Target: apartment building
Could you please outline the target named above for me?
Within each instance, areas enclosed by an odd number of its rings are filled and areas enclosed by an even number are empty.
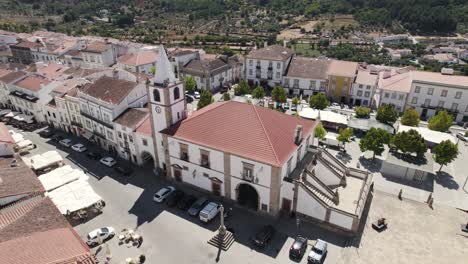
[[[267,85],[272,87],[276,85],[282,85],[283,77],[286,74],[287,68],[291,61],[294,53],[291,49],[276,45],[275,45],[253,50],[245,57],[245,78],[251,86],[263,85]]]
[[[195,60],[192,60],[185,65],[181,67],[180,73],[182,79],[186,78],[187,76],[191,76],[195,81],[197,85],[197,89],[204,90],[209,90],[213,92],[217,91],[222,88],[223,85],[227,83],[231,83],[234,79],[233,73],[230,66],[227,61],[227,57],[221,57],[223,58]]]
[[[147,74],[151,74],[153,67],[155,70],[155,67],[158,55],[157,51],[151,50],[139,50],[135,52],[127,54],[122,56],[117,59],[117,67],[123,70],[126,70],[131,72]]]
[[[334,60],[332,59],[327,73],[329,82],[327,93],[328,96],[332,101],[346,104],[350,103],[351,99],[351,88],[354,82],[355,78],[357,74],[358,67],[358,63],[354,62]]]
[[[83,61],[82,66],[90,68],[103,68],[108,67],[112,65],[116,62],[116,57],[112,44],[105,42],[96,41],[92,42],[87,42],[81,46],[80,51]]]
[[[407,72],[399,73],[393,69],[380,72],[379,77],[378,84],[378,88],[374,96],[374,98],[377,107],[385,104],[388,105],[393,105],[398,112],[401,113],[406,109],[406,103],[410,92],[411,82],[411,72]]]
[[[378,73],[373,73],[367,69],[359,69],[354,83],[352,84],[351,95],[350,103],[356,106],[363,106],[370,107],[374,105],[373,101],[374,95],[376,91],[378,79]]]
[[[282,87],[287,91],[290,96],[302,96],[306,97],[321,92],[326,94],[328,85],[328,78],[327,74],[330,63],[329,59],[306,58],[294,56],[290,63],[286,73],[283,78]]]

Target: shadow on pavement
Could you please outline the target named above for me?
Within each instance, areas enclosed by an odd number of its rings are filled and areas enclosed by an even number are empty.
[[[451,190],[457,190],[459,189],[459,185],[454,179],[452,175],[446,172],[442,171],[441,172],[437,172],[435,178],[435,182],[443,187],[447,188]]]

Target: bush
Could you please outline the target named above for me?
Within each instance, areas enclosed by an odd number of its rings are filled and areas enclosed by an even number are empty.
[[[401,119],[401,124],[408,126],[418,126],[418,125],[420,121],[419,114],[414,108],[408,108],[404,113]]]
[[[367,107],[359,106],[361,107],[356,107],[355,111],[357,119],[358,118],[369,118],[370,116],[371,109]]]

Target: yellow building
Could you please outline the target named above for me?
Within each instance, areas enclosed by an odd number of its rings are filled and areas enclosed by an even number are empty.
[[[333,60],[330,65],[328,71],[328,75],[329,83],[327,93],[327,95],[332,101],[340,103],[349,103],[351,96],[351,88],[357,73],[358,63],[345,61]]]

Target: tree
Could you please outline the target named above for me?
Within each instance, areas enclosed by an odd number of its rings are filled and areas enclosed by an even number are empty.
[[[326,108],[329,104],[329,101],[323,93],[318,93],[310,97],[309,102],[310,107],[315,109],[322,110]]]
[[[432,153],[436,162],[441,165],[439,172],[440,172],[443,166],[448,164],[452,162],[452,161],[456,159],[459,153],[457,144],[453,143],[449,140],[445,140],[441,142],[437,145],[437,146],[433,148]]]
[[[198,103],[197,106],[198,109],[200,109],[212,103],[213,101],[213,99],[211,91],[207,90],[203,90]]]
[[[156,67],[154,66],[152,66],[150,70],[151,74],[154,76],[156,71]]]
[[[390,142],[391,136],[386,130],[379,128],[371,128],[366,134],[360,141],[359,145],[362,152],[364,152],[368,150],[373,152],[374,153],[373,158],[375,158],[375,155],[381,155],[383,152],[385,148],[384,149],[384,144],[388,144]]]
[[[300,103],[300,99],[296,96],[292,99],[292,102],[291,103],[297,107],[297,105],[301,104]]]
[[[252,97],[256,99],[261,99],[265,97],[265,92],[263,88],[264,87],[258,86],[252,91]]]
[[[370,116],[371,109],[367,107],[361,106],[357,107],[356,107],[355,111],[357,119],[358,118],[369,118]]]
[[[279,86],[275,86],[271,92],[272,100],[278,103],[283,103],[287,101],[287,96],[286,92],[283,88]]]
[[[321,123],[320,123],[315,127],[314,132],[315,137],[319,139],[320,141],[324,139],[327,133],[325,129],[323,127]]]
[[[412,108],[408,108],[404,113],[401,119],[401,124],[408,126],[414,126],[414,127],[418,126],[419,122],[420,122],[420,118],[419,114],[416,109]]]
[[[229,101],[230,99],[230,94],[226,92],[223,94],[223,101]]]
[[[234,90],[235,94],[236,95],[240,96],[241,95],[248,94],[250,92],[250,88],[246,81],[245,80],[241,80],[240,82]]]
[[[185,83],[186,89],[189,93],[193,93],[196,89],[196,85],[197,87],[195,80],[191,77],[193,76],[187,76],[185,79]]]
[[[419,133],[419,132],[414,129],[410,129],[410,130],[397,133],[392,139],[390,144],[398,151],[405,153],[415,153],[419,156],[422,156],[427,150],[427,146],[423,137]]]
[[[453,122],[453,116],[449,114],[446,110],[443,110],[438,113],[434,116],[429,119],[429,123],[428,125],[429,129],[442,132],[446,132],[449,129]]]
[[[386,124],[393,125],[398,118],[398,114],[392,105],[383,105],[378,108],[377,113],[376,119],[380,122]]]
[[[353,136],[353,130],[350,128],[346,128],[344,129],[340,129],[339,134],[337,138],[338,141],[343,143],[343,147],[346,153],[345,147],[345,144],[350,142],[351,140],[351,136]]]

